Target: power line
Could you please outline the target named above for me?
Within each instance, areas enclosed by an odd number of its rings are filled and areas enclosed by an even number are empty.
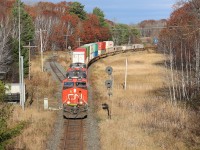
[[[159,26],[145,27],[144,28],[140,27],[133,27],[133,29],[137,29],[141,30],[146,29],[162,29],[167,28],[171,29],[175,28],[179,28],[192,27],[199,27],[196,25],[188,25],[184,26]],[[123,30],[127,31],[128,30],[132,30],[130,29],[117,29],[114,27],[110,29],[113,30],[122,30],[123,32]]]

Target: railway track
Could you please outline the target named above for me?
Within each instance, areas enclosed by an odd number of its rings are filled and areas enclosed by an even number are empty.
[[[82,119],[66,119],[64,123],[64,126],[66,126],[64,133],[64,139],[63,144],[61,149],[64,150],[83,150],[84,148],[84,142],[83,138],[84,128],[84,120]]]
[[[50,61],[49,64],[50,62],[50,66],[53,71],[54,72],[56,76],[59,81],[59,82],[63,82],[62,81],[65,77],[65,75],[63,73],[56,64],[55,61]]]
[[[150,49],[155,49],[155,47],[147,47],[145,48],[139,48],[135,49],[125,50],[114,51],[107,53],[103,54],[92,59],[88,62],[87,67],[88,68],[95,62],[100,59],[110,56],[116,55],[122,53],[131,52],[142,51]]]
[[[61,138],[60,149],[63,150],[83,150],[84,148],[84,143],[83,139],[84,135],[84,119],[65,119],[64,122],[63,126],[64,132],[62,140]],[[56,64],[54,59],[49,62],[52,70],[56,76],[60,83],[65,77],[65,75],[63,73]]]
[[[85,145],[84,144],[84,136],[85,120],[83,119],[66,119],[65,118],[63,127],[64,131],[63,138],[61,139],[60,148],[62,150],[83,150]],[[65,77],[65,76],[56,64],[54,59],[49,62],[51,68],[55,74],[60,83]],[[130,51],[141,51],[141,49],[139,49],[137,50],[119,51],[117,51],[101,55],[102,56],[98,56],[91,60],[90,61],[87,66],[89,68],[91,64],[95,62],[100,59],[110,56]],[[143,50],[145,50],[144,48]]]

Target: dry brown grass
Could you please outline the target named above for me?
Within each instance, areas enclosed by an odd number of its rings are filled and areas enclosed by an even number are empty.
[[[99,107],[97,107],[97,114],[100,121],[99,123],[101,140],[101,145],[103,150],[152,150],[163,149],[172,150],[177,149],[181,150],[198,148],[197,145],[199,138],[192,132],[191,128],[199,128],[196,126],[190,124],[195,123],[193,118],[195,113],[193,113],[182,106],[173,106],[170,102],[169,98],[157,95],[154,91],[165,88],[166,82],[164,75],[167,71],[164,67],[156,65],[154,63],[164,60],[163,55],[152,52],[137,52],[135,53],[121,54],[107,58],[96,63],[92,68],[93,71],[91,79],[92,79],[92,84],[94,88],[95,96],[93,99],[97,106],[101,106],[102,103],[107,102],[112,109],[112,120],[107,119],[106,112]],[[104,82],[108,77],[105,71],[106,66],[113,66],[114,83],[113,94],[109,102]],[[124,80],[125,60],[127,56],[128,60],[128,69],[127,90],[125,91],[122,87]],[[196,118],[199,115],[195,115]]]
[[[11,119],[10,123],[13,124],[20,121],[26,121],[29,123],[28,124],[27,128],[23,130],[22,134],[14,139],[13,147],[16,148],[30,150],[45,150],[49,135],[52,133],[53,128],[56,117],[56,112],[50,111],[46,111],[42,110],[38,111],[39,110],[35,107],[29,107],[25,109],[25,111],[22,110],[21,107],[15,107],[15,108],[12,119]]]
[[[43,110],[44,106],[43,101],[46,96],[49,100],[49,106],[58,108],[58,104],[57,100],[58,100],[55,95],[58,89],[58,83],[52,80],[51,76],[49,73],[45,72],[41,73],[41,62],[40,57],[39,55],[32,59],[31,80],[26,79],[26,88],[29,95],[28,94],[28,99],[26,103],[25,111],[22,110],[20,106],[14,106],[14,111],[13,116],[10,121],[10,125],[16,123],[20,121],[27,121],[28,123],[27,127],[23,130],[22,134],[15,138],[12,146],[10,147],[29,150],[44,150],[46,147],[47,142],[49,137],[52,133],[54,124],[56,119],[56,112],[50,111],[45,111]],[[44,60],[48,59],[52,54],[51,52],[48,52],[44,54]]]
[[[57,60],[61,65],[67,69],[69,66],[71,62],[71,56],[65,51],[59,51],[58,54]]]

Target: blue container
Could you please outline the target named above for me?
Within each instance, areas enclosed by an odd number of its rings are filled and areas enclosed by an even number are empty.
[[[98,51],[95,51],[94,54],[96,58],[98,55]]]

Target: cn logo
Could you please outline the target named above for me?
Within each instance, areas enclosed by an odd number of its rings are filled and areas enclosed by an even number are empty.
[[[68,99],[75,100],[79,98],[80,99],[82,99],[82,94],[68,94]]]

